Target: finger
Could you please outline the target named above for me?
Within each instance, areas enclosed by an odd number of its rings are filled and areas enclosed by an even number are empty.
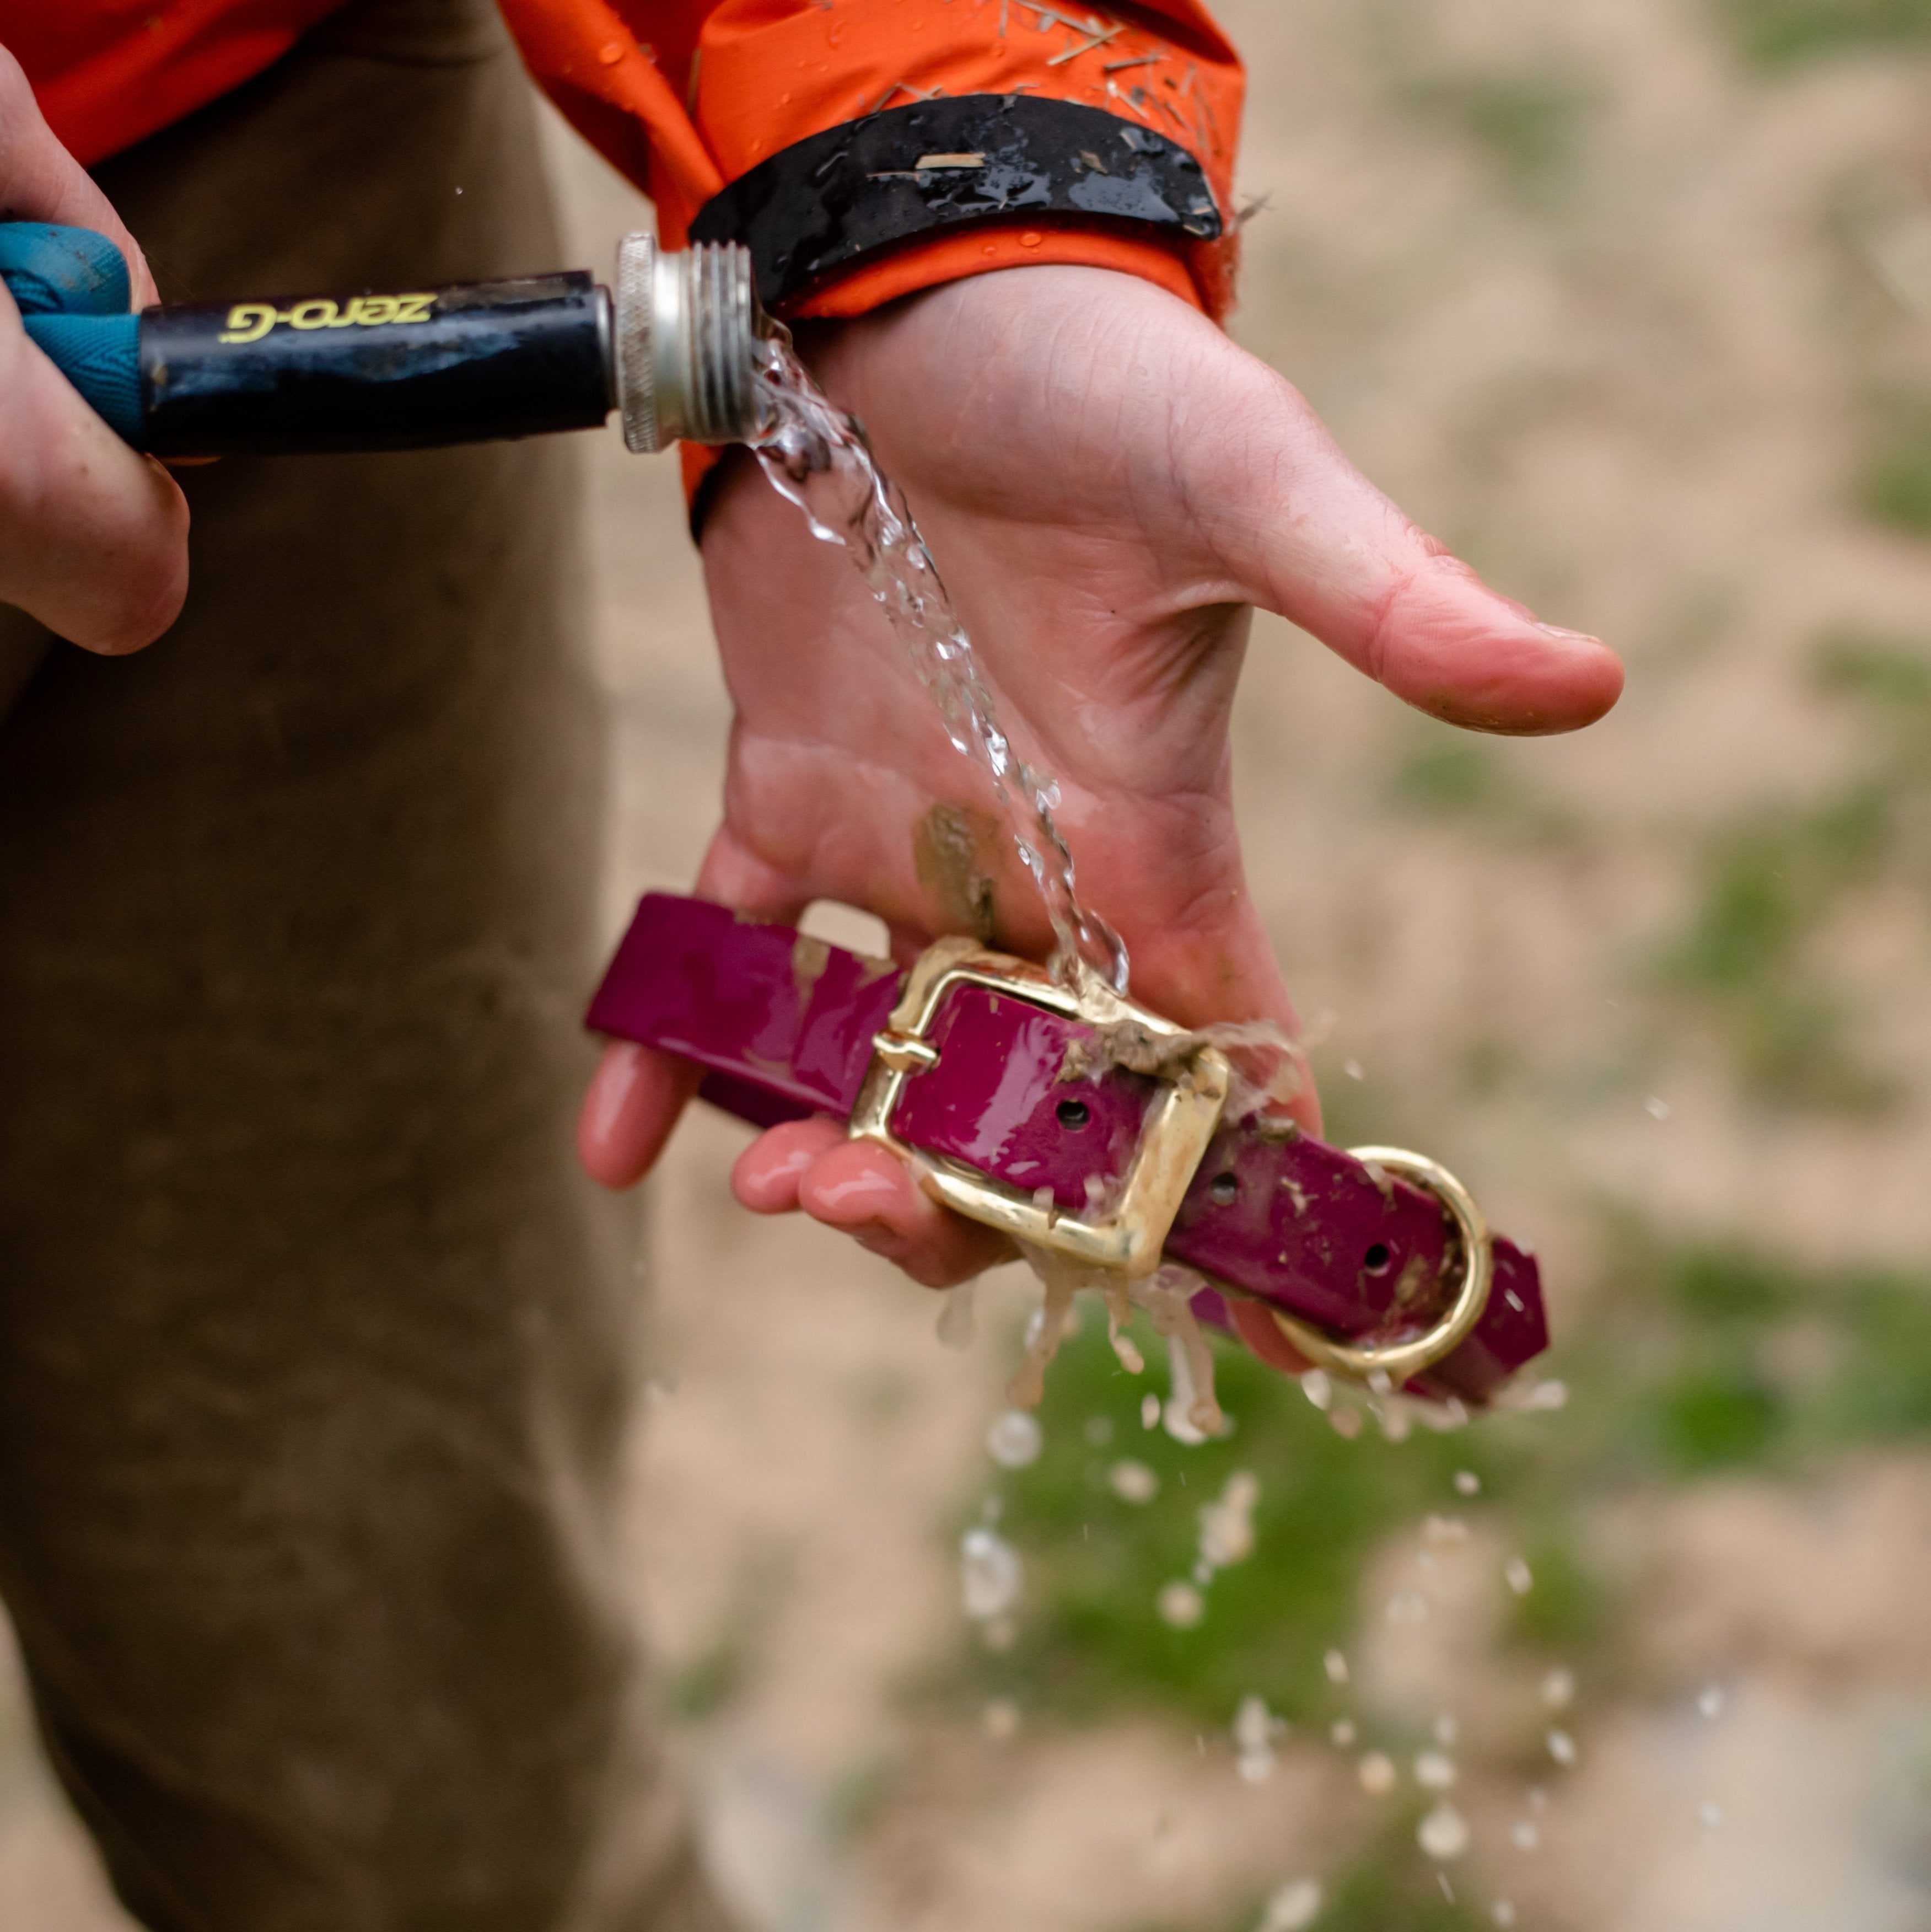
[[[846,1130],[838,1122],[821,1115],[807,1120],[783,1124],[763,1133],[739,1157],[732,1170],[731,1185],[735,1198],[748,1210],[763,1215],[792,1212],[798,1208],[800,1185],[808,1172],[821,1157],[847,1139]]]
[[[1189,1029],[1253,1022],[1272,1023],[1279,1044],[1240,1049],[1238,1058],[1247,1077],[1273,1090],[1286,1116],[1316,1136],[1322,1126],[1318,1097],[1297,1042],[1300,1024],[1272,941],[1246,882],[1231,797],[1222,784],[1211,796],[1187,798],[1183,806],[1122,836],[1102,806],[1062,816],[1065,831],[1079,856],[1080,896],[1089,905],[1122,908],[1121,930],[1131,956],[1131,997],[1168,1019]]]
[[[91,650],[115,655],[139,648],[164,631],[177,616],[186,592],[187,506],[160,465],[128,449],[25,335],[10,297],[0,290],[0,600],[19,606],[58,634]],[[154,299],[154,286],[140,251],[98,188],[48,129],[19,63],[0,50],[0,201],[11,217],[88,227],[112,239],[127,261],[137,306]]]
[[[760,857],[740,840],[728,823],[717,829],[707,849],[691,890],[697,896],[761,919],[795,924],[802,918],[814,895],[803,881]]]
[[[49,129],[25,74],[15,58],[0,48],[0,201],[11,218],[88,228],[113,240],[128,265],[134,308],[143,308],[158,298],[145,257],[104,194]]]
[[[187,587],[187,503],[160,464],[128,448],[24,333],[10,297],[0,287],[0,600],[19,606],[57,634],[91,651],[115,656],[141,648],[167,629],[178,614]]]
[[[1193,515],[1210,532],[1247,597],[1290,619],[1411,705],[1457,724],[1498,733],[1537,734],[1572,730],[1593,722],[1615,704],[1624,682],[1620,660],[1599,639],[1542,622],[1527,608],[1496,592],[1407,518],[1348,461],[1298,392],[1272,371],[1242,355],[1246,368],[1225,406],[1190,438],[1181,468]]]
[[[1312,1366],[1287,1340],[1266,1306],[1257,1301],[1228,1295],[1225,1299],[1229,1316],[1238,1336],[1251,1352],[1274,1368],[1296,1376],[1303,1374]]]
[[[890,1261],[919,1282],[934,1288],[954,1286],[1013,1256],[1010,1244],[993,1229],[950,1214],[923,1194],[908,1167],[883,1148],[862,1142],[845,1141],[817,1159],[799,1181],[798,1202],[814,1219],[853,1236],[863,1246]]]
[[[608,1045],[586,1091],[579,1118],[577,1144],[580,1163],[592,1178],[613,1190],[632,1186],[654,1166],[682,1109],[696,1091],[703,1070],[688,1061],[631,1042],[618,1041]]]

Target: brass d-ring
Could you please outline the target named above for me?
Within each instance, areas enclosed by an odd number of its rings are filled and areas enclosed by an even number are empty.
[[[1452,1173],[1425,1156],[1399,1148],[1369,1146],[1348,1150],[1352,1157],[1399,1176],[1436,1196],[1456,1222],[1463,1260],[1462,1278],[1453,1304],[1430,1330],[1408,1340],[1384,1344],[1343,1344],[1270,1305],[1273,1320],[1288,1342],[1311,1363],[1334,1374],[1360,1382],[1382,1375],[1396,1388],[1450,1354],[1469,1336],[1485,1312],[1494,1277],[1492,1244],[1486,1218],[1469,1191]]]

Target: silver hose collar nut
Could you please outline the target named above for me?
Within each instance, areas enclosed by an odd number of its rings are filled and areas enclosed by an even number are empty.
[[[679,440],[718,445],[748,439],[758,428],[753,378],[759,342],[771,327],[756,298],[751,254],[736,243],[696,244],[681,254],[662,250],[649,233],[625,236],[618,248],[614,355],[617,393],[627,448],[637,452],[655,452]]]

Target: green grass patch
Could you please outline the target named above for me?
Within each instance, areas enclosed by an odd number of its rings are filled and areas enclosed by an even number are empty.
[[[1543,187],[1567,173],[1574,163],[1591,95],[1569,76],[1555,74],[1491,73],[1435,76],[1413,82],[1408,92],[1414,106],[1452,125],[1505,183],[1516,188]]]
[[[735,1628],[683,1665],[667,1673],[664,1694],[666,1708],[672,1718],[694,1722],[716,1714],[733,1702],[746,1683],[751,1661],[750,1647],[745,1631]]]
[[[1421,1811],[1411,1804],[1396,1804],[1372,1839],[1324,1879],[1323,1906],[1312,1922],[1312,1932],[1486,1932],[1495,1922],[1481,1902],[1486,1894],[1474,1892],[1474,1875],[1465,1869],[1450,1870],[1449,1892],[1444,1893],[1437,1868],[1417,1856],[1414,1840]],[[1219,1922],[1216,1932],[1253,1932],[1266,1924],[1267,1900],[1249,1900],[1240,1911]],[[1141,1932],[1182,1932],[1182,1928],[1165,1925],[1140,1928]]]
[[[1850,1003],[1833,986],[1825,939],[1848,894],[1890,878],[1921,884],[1931,872],[1923,826],[1931,811],[1931,650],[1911,641],[1840,632],[1821,638],[1812,656],[1812,680],[1819,692],[1856,706],[1862,731],[1851,776],[1810,803],[1760,809],[1707,838],[1696,856],[1693,901],[1683,926],[1660,953],[1660,981],[1700,1003],[1719,1022],[1743,1087],[1756,1098],[1779,1106],[1852,1114],[1881,1113],[1901,1097],[1897,1081],[1857,1050]]]
[[[1464,1870],[1450,1873],[1451,1898],[1443,1892],[1435,1868],[1417,1856],[1414,1838],[1419,1814],[1409,1811],[1395,1820],[1328,1883],[1328,1904],[1315,1923],[1319,1932],[1474,1932],[1494,1922],[1471,1894],[1474,1875]]]
[[[1491,748],[1462,736],[1439,742],[1430,737],[1397,765],[1390,788],[1397,802],[1429,816],[1456,817],[1468,815],[1504,803],[1506,790]]]
[[[1884,713],[1907,721],[1912,740],[1922,740],[1931,716],[1931,662],[1922,648],[1909,641],[1852,631],[1829,632],[1819,639],[1813,654],[1813,680],[1821,690],[1860,698]]]
[[[1237,1424],[1231,1437],[1191,1449],[1140,1424],[1141,1397],[1166,1384],[1162,1366],[1137,1378],[1119,1368],[1095,1314],[1067,1343],[1047,1382],[1044,1454],[1032,1467],[1000,1477],[1003,1530],[1022,1555],[1027,1578],[1013,1648],[996,1654],[973,1644],[962,1688],[974,1699],[1003,1694],[1041,1717],[1087,1722],[1127,1711],[1165,1710],[1218,1736],[1249,1694],[1300,1725],[1319,1727],[1350,1708],[1353,1693],[1328,1683],[1322,1659],[1386,1608],[1366,1593],[1367,1566],[1389,1540],[1435,1512],[1507,1525],[1506,1548],[1528,1562],[1533,1587],[1504,1601],[1504,1642],[1605,1676],[1617,1668],[1619,1587],[1592,1558],[1583,1530],[1595,1502],[1636,1490],[1754,1470],[1799,1476],[1862,1445],[1931,1442],[1931,1272],[1805,1267],[1744,1246],[1669,1241],[1636,1221],[1615,1225],[1591,1312],[1543,1366],[1570,1384],[1570,1403],[1558,1414],[1494,1414],[1450,1434],[1344,1440],[1291,1382],[1227,1347],[1219,1350],[1222,1400]],[[1243,1468],[1260,1478],[1255,1552],[1206,1585],[1204,1618],[1190,1630],[1170,1628],[1156,1608],[1162,1586],[1189,1577],[1196,1557],[1200,1511]],[[1115,1493],[1108,1472],[1123,1458],[1146,1464],[1159,1480],[1153,1502],[1135,1505]],[[1480,1494],[1462,1497],[1453,1480],[1464,1469],[1480,1478]]]
[[[1723,0],[1722,16],[1745,57],[1765,67],[1789,66],[1824,57],[1874,48],[1931,46],[1931,0]]]
[[[1631,1472],[1687,1480],[1736,1468],[1769,1467],[1792,1472],[1858,1445],[1931,1440],[1931,1273],[1855,1268],[1807,1269],[1737,1244],[1666,1244],[1651,1234],[1625,1234],[1598,1304],[1593,1346],[1621,1364],[1615,1375],[1630,1384],[1621,1399],[1617,1459]],[[1795,1333],[1822,1352],[1814,1374],[1792,1373],[1784,1344]]]
[[[1540,1526],[1522,1539],[1521,1554],[1529,1565],[1534,1586],[1527,1593],[1512,1598],[1506,1634],[1518,1646],[1572,1660],[1596,1653],[1611,1636],[1614,1598],[1601,1576],[1579,1546],[1572,1520],[1564,1513],[1545,1516]]]
[[[1658,1392],[1652,1403],[1657,1451],[1676,1474],[1693,1474],[1762,1461],[1778,1442],[1787,1425],[1789,1406],[1778,1390],[1759,1373],[1744,1352],[1734,1359],[1693,1365]]]
[[[666,1712],[674,1720],[696,1723],[714,1717],[732,1705],[745,1689],[755,1670],[763,1633],[783,1583],[787,1560],[778,1552],[767,1551],[746,1565],[704,1648],[666,1670],[663,1678]]]
[[[1221,1398],[1237,1425],[1231,1438],[1190,1448],[1140,1423],[1141,1397],[1166,1385],[1163,1362],[1137,1378],[1120,1370],[1092,1314],[1053,1366],[1041,1414],[1047,1446],[1037,1463],[1003,1480],[1003,1528],[1027,1564],[1027,1609],[1013,1651],[980,1660],[979,1675],[1027,1707],[1081,1718],[1123,1707],[1174,1708],[1219,1731],[1249,1693],[1297,1722],[1320,1720],[1344,1707],[1322,1669],[1325,1651],[1345,1642],[1358,1615],[1364,1564],[1387,1536],[1435,1511],[1467,1515],[1514,1491],[1538,1465],[1527,1445],[1549,1432],[1550,1418],[1496,1417],[1478,1430],[1388,1442],[1369,1428],[1354,1442],[1342,1439],[1291,1382],[1229,1347],[1218,1351]],[[1243,1468],[1260,1478],[1255,1554],[1207,1586],[1205,1619],[1194,1629],[1171,1628],[1156,1610],[1162,1586],[1189,1577],[1196,1558],[1200,1511]],[[1159,1495],[1148,1504],[1125,1502],[1112,1490],[1108,1472],[1123,1458],[1145,1464],[1159,1478]],[[1485,1496],[1472,1507],[1455,1493],[1453,1477],[1463,1468],[1483,1477]]]
[[[1903,410],[1884,427],[1862,470],[1858,492],[1861,508],[1878,522],[1918,537],[1931,536],[1931,409],[1920,405]]]
[[[1881,752],[1875,770],[1812,806],[1760,812],[1745,824],[1712,837],[1699,856],[1695,899],[1686,926],[1663,952],[1660,970],[1665,982],[1699,998],[1722,1023],[1733,1063],[1746,1090],[1762,1101],[1814,1111],[1868,1114],[1882,1111],[1900,1097],[1896,1083],[1861,1058],[1850,1038],[1849,1013],[1815,956],[1815,944],[1849,890],[1876,878],[1892,850],[1899,808],[1914,781],[1894,758]]]
[[[1495,833],[1507,841],[1543,846],[1574,844],[1581,829],[1575,815],[1524,782],[1510,764],[1507,748],[1448,726],[1410,720],[1387,784],[1387,798],[1399,811],[1434,821],[1453,821]]]

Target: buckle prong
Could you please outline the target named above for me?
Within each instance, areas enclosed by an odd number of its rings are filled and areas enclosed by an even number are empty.
[[[907,1075],[928,1070],[938,1064],[939,1052],[924,1039],[886,1029],[874,1035],[871,1043],[876,1058],[893,1072]]]
[[[915,1163],[922,1187],[944,1206],[1032,1244],[1067,1255],[1096,1268],[1142,1276],[1159,1268],[1166,1236],[1218,1124],[1229,1088],[1231,1067],[1218,1049],[1202,1046],[1191,1056],[1185,1079],[1165,1082],[1148,1112],[1135,1160],[1107,1219],[1086,1219],[1025,1193],[949,1156],[920,1152]],[[898,1138],[892,1124],[907,1079],[937,1064],[940,1054],[926,1035],[948,995],[961,986],[976,986],[1095,1027],[1132,1021],[1156,1037],[1182,1037],[1186,1030],[1128,1001],[1096,981],[1074,988],[1060,986],[1037,965],[982,949],[969,939],[946,938],[928,947],[913,967],[886,1027],[873,1038],[873,1058],[851,1118],[850,1136],[873,1141],[910,1162],[915,1150]]]

